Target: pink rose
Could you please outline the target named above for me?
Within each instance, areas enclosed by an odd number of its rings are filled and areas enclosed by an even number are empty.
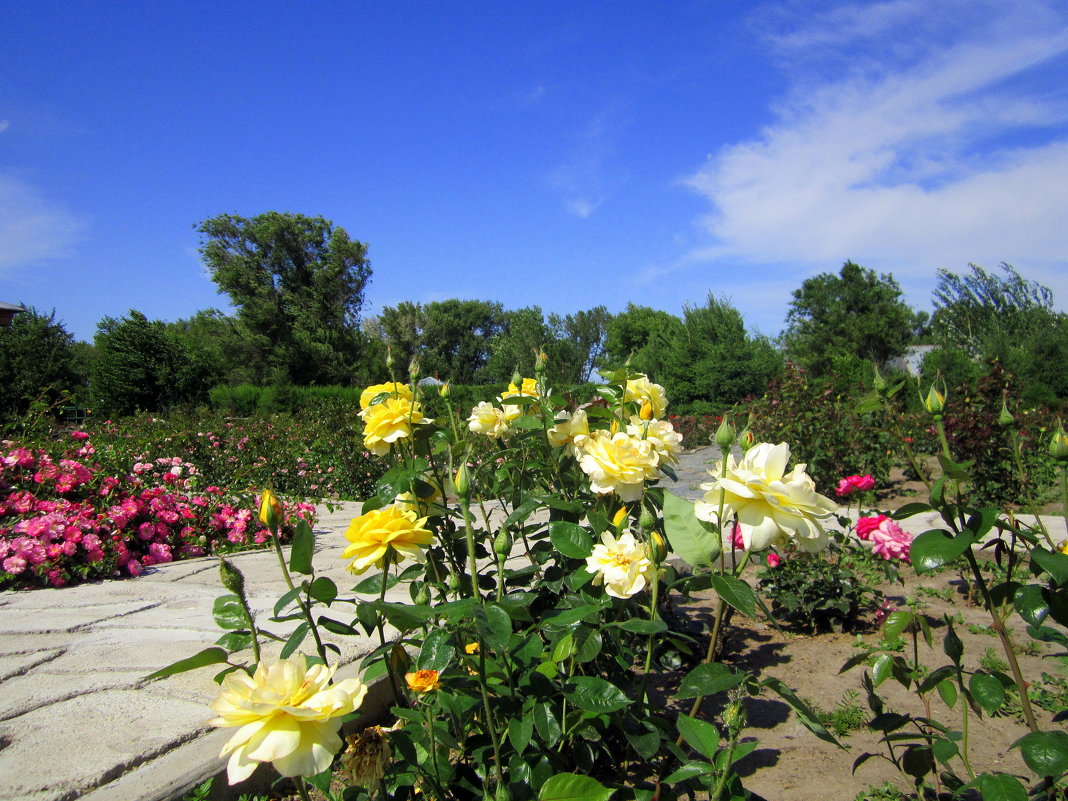
[[[744,540],[742,536],[741,528],[739,523],[735,522],[732,528],[730,539],[731,544],[734,549],[741,550],[745,550]]]
[[[873,553],[879,555],[888,560],[897,559],[906,562],[910,562],[910,547],[912,539],[911,535],[903,531],[895,521],[886,518],[879,526],[871,532],[871,540],[873,544]]]
[[[845,478],[841,479],[836,491],[837,495],[842,496],[847,496],[859,491],[865,491],[873,489],[875,484],[873,477],[869,474],[864,475],[852,475]]]
[[[881,514],[873,517],[863,517],[858,519],[855,530],[859,539],[864,540],[869,540],[871,532],[879,528],[884,521],[888,520],[887,516]]]
[[[781,559],[778,554],[774,552],[770,552],[767,556],[767,563],[770,568],[777,568],[781,563]]]

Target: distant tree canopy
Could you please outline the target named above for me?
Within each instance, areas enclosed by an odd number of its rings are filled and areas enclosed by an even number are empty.
[[[269,212],[250,218],[226,214],[203,221],[196,229],[203,235],[200,251],[213,279],[236,307],[238,332],[249,368],[259,382],[301,384],[346,384],[354,381],[363,341],[358,322],[365,286],[372,274],[366,246],[326,219],[289,213]]]
[[[800,288],[794,291],[787,317],[787,328],[782,339],[787,355],[819,377],[854,368],[857,362],[873,362],[880,364],[904,353],[915,332],[925,321],[925,316],[916,314],[903,300],[900,287],[891,275],[880,274],[847,260],[838,274],[824,273],[805,280]]]
[[[601,365],[606,370],[622,368],[629,358],[633,370],[655,377],[659,375],[664,365],[664,355],[671,344],[683,333],[683,323],[678,317],[667,312],[629,302],[626,309],[612,317],[606,328]]]
[[[38,398],[47,403],[56,402],[64,389],[83,397],[88,379],[88,365],[73,338],[55,318],[55,311],[45,314],[29,306],[25,311],[15,315],[10,327],[0,329],[0,415],[8,419],[26,412],[31,401]]]

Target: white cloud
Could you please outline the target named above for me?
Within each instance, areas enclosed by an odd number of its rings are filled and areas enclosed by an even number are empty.
[[[10,120],[0,120],[0,133],[2,133],[8,129],[10,125]]]
[[[605,194],[617,188],[626,178],[611,162],[616,154],[615,139],[617,131],[627,123],[619,121],[621,109],[613,104],[609,104],[589,120],[573,137],[565,160],[550,172],[548,179],[549,185],[560,193],[564,207],[568,213],[581,219],[589,218],[603,202]]]
[[[0,172],[0,273],[7,272],[48,259],[68,257],[72,244],[84,226],[81,220],[59,205],[43,197],[37,189],[16,177]]]
[[[847,257],[873,268],[892,271],[902,282],[932,283],[938,266],[961,272],[970,260],[993,266],[1002,260],[1014,263],[1027,276],[1061,285],[1068,266],[1068,103],[1057,79],[1029,92],[1032,77],[1053,78],[1068,56],[1068,18],[1034,2],[1023,5],[971,4],[980,14],[967,17],[963,7],[948,3],[942,21],[957,13],[969,23],[927,34],[931,4],[900,0],[886,3],[842,6],[772,38],[774,47],[795,67],[801,51],[808,66],[794,75],[794,88],[775,110],[778,120],[752,139],[724,147],[686,182],[709,201],[713,210],[700,222],[712,241],[689,255],[697,260],[793,265],[832,271]],[[826,64],[849,62],[857,45],[856,68],[825,81]],[[878,38],[875,55],[864,44]],[[1068,302],[1068,285],[1057,300]],[[812,48],[822,54],[813,65]]]

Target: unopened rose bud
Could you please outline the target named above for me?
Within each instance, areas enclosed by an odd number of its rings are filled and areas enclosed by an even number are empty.
[[[502,529],[494,540],[493,545],[494,552],[500,559],[506,559],[511,553],[513,541],[509,533],[506,529]]]
[[[1008,409],[1006,400],[1004,398],[999,416],[998,423],[1002,426],[1009,426],[1013,424],[1014,418]]]
[[[610,426],[610,433],[614,435],[620,431],[620,424],[618,420],[613,420]]]
[[[728,418],[725,415],[715,435],[715,440],[721,451],[726,452],[735,444],[736,438],[736,432],[729,422]]]
[[[430,593],[429,588],[425,582],[424,582],[413,598],[414,603],[418,605],[425,605],[429,603],[430,599]]]
[[[258,513],[258,517],[261,523],[268,528],[273,531],[277,530],[283,515],[282,507],[280,502],[271,490],[263,490],[260,500]]]
[[[877,365],[874,366],[873,387],[877,392],[883,392],[887,387],[887,383],[880,372]]]
[[[755,443],[755,435],[747,428],[742,433],[739,438],[739,445],[743,453],[744,453],[751,449]]]
[[[544,374],[547,366],[548,357],[544,350],[540,350],[536,352],[535,359],[535,373],[539,375]]]
[[[932,384],[924,403],[926,410],[937,420],[941,419],[942,413],[944,409],[946,397],[944,389],[940,392],[936,384]]]
[[[468,467],[465,461],[456,472],[454,479],[454,484],[457,494],[461,500],[468,500],[470,496],[470,473]]]
[[[450,396],[450,384],[447,382],[440,386],[439,391],[439,396],[442,398],[447,400]]]
[[[644,531],[651,531],[656,526],[657,518],[655,514],[647,507],[643,507],[639,519],[639,526]]]
[[[642,400],[639,416],[642,420],[648,421],[652,419],[653,415],[652,405],[648,399]]]
[[[1052,458],[1058,463],[1063,465],[1068,464],[1068,435],[1065,431],[1059,420],[1057,430],[1052,437],[1049,448],[1049,452]]]
[[[461,583],[460,576],[455,573],[450,573],[446,581],[447,586],[450,591],[455,592],[460,588]]]
[[[511,379],[511,383],[513,386],[518,388],[522,386],[522,376],[517,366],[512,375]]]
[[[392,371],[394,360],[392,354],[392,350],[391,346],[387,345],[387,350],[385,362],[388,371]]]
[[[420,365],[418,356],[414,356],[409,365],[409,377],[412,382],[414,382],[418,379],[420,372]]]
[[[667,550],[666,543],[662,536],[657,531],[650,532],[650,554],[654,562],[658,564],[664,561],[667,555]]]
[[[612,518],[612,526],[618,530],[627,518],[628,511],[626,506],[621,506]]]

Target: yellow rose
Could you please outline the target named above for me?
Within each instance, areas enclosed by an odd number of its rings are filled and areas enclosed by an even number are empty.
[[[548,441],[554,447],[567,447],[568,451],[577,460],[581,454],[581,449],[576,442],[577,438],[589,435],[588,421],[586,411],[579,409],[572,414],[567,412],[561,412],[555,417],[556,426],[547,432]]]
[[[429,692],[440,688],[439,672],[437,670],[421,669],[414,672],[405,674],[405,678],[409,689],[414,692],[423,693]]]
[[[298,654],[270,665],[262,661],[252,676],[241,670],[233,671],[223,679],[221,693],[211,706],[218,716],[209,722],[215,727],[240,727],[223,748],[221,756],[230,755],[227,770],[229,784],[234,784],[248,778],[261,762],[271,762],[282,776],[312,776],[327,769],[342,744],[338,731],[342,723],[341,717],[354,711],[363,701],[367,688],[357,679],[348,679],[331,685],[334,669],[320,664],[309,665],[303,655]]]
[[[413,400],[412,391],[410,385],[393,382],[387,382],[387,383],[374,385],[367,387],[361,394],[359,403],[361,410],[366,410],[377,396],[384,394],[401,397],[409,401]]]
[[[432,543],[433,533],[425,528],[426,518],[417,518],[414,512],[394,505],[366,513],[354,519],[347,528],[344,536],[350,543],[340,557],[344,559],[353,559],[347,570],[357,575],[362,573],[372,566],[382,568],[387,565],[387,554],[391,561],[399,561],[399,557],[407,556],[418,562],[425,562],[424,548]]]
[[[276,529],[281,522],[283,517],[283,511],[281,503],[271,490],[264,490],[260,498],[258,517],[261,523],[265,526],[271,529]]]
[[[678,463],[682,448],[682,435],[675,431],[671,423],[664,420],[654,420],[646,421],[637,416],[632,416],[631,421],[627,428],[627,432],[635,438],[649,440],[657,454],[660,464],[674,465]]]
[[[639,374],[635,379],[628,380],[625,388],[624,401],[629,402],[634,402],[640,405],[647,401],[651,408],[651,416],[655,418],[661,418],[665,413],[668,403],[665,391],[661,385],[653,383],[644,375]]]
[[[510,383],[508,389],[501,394],[500,399],[502,401],[506,398],[515,396],[540,397],[536,379],[530,378],[523,378],[519,387],[514,383]]]
[[[481,402],[472,409],[472,415],[468,418],[469,430],[475,433],[481,433],[495,439],[507,436],[511,433],[504,411],[487,402]]]
[[[365,423],[364,438],[365,446],[376,455],[383,456],[389,453],[391,445],[399,440],[412,437],[412,425],[420,423],[429,423],[434,422],[424,417],[417,403],[401,396],[393,395],[380,403],[372,405],[359,413]]]
[[[582,451],[579,460],[580,467],[590,478],[592,491],[600,494],[615,493],[625,502],[638,500],[642,495],[645,480],[655,480],[658,476],[659,458],[651,442],[639,439],[622,432],[613,434],[599,429],[587,437],[580,437],[578,443]]]
[[[700,520],[716,522],[721,495],[725,509],[737,516],[745,549],[759,551],[775,545],[785,545],[792,537],[797,546],[807,551],[819,550],[827,546],[827,537],[819,520],[831,515],[836,508],[835,502],[815,492],[815,483],[805,472],[805,464],[796,465],[790,473],[786,473],[786,465],[790,457],[790,448],[785,442],[775,445],[759,443],[746,452],[741,461],[736,463],[733,454],[728,455],[726,477],[722,477],[722,461],[711,472],[712,482],[700,485],[707,492],[702,500],[695,503],[695,514]]]
[[[644,589],[654,568],[646,548],[636,542],[632,534],[624,533],[618,539],[606,532],[601,535],[602,542],[595,546],[592,553],[586,560],[588,571],[595,574],[595,583],[603,583],[608,595],[620,598],[628,598]]]

